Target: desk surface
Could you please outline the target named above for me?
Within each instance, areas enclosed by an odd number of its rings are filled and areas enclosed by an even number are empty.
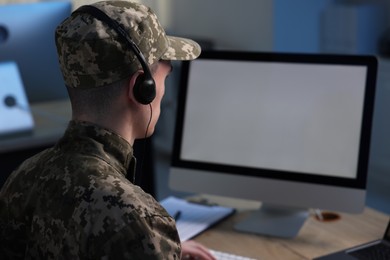
[[[233,216],[200,235],[194,239],[213,249],[258,259],[270,259],[274,260],[279,259],[283,260],[310,259],[336,251],[381,238],[389,220],[389,216],[369,208],[366,208],[362,214],[350,214],[338,213],[342,217],[338,220],[325,222],[318,221],[314,216],[310,216],[300,231],[297,237],[290,239],[285,239],[263,236],[247,233],[236,232],[233,227],[236,222],[244,218],[254,209],[260,207],[260,203],[252,202],[245,202],[237,200],[228,200],[223,198],[207,196],[201,196],[225,206],[229,206],[237,208],[238,212]]]
[[[9,152],[40,146],[51,145],[57,141],[63,134],[71,117],[71,109],[70,102],[67,98],[66,100],[60,100],[48,102],[44,102],[31,105],[31,110],[33,115],[35,126],[32,132],[6,138],[0,140],[0,153]]]

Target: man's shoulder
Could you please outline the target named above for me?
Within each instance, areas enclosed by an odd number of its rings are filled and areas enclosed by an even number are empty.
[[[161,205],[150,195],[146,193],[139,187],[128,182],[114,182],[109,185],[108,184],[101,186],[94,191],[96,197],[100,197],[100,202],[96,207],[90,208],[91,215],[89,219],[92,220],[93,226],[92,230],[95,240],[93,244],[108,248],[120,248],[117,253],[120,255],[127,253],[136,259],[142,259],[153,256],[159,259],[173,255],[180,255],[180,242],[175,225],[175,222]],[[116,253],[111,250],[106,251],[112,251],[113,256]]]
[[[101,201],[100,206],[106,209],[113,210],[118,210],[129,213],[129,212],[133,212],[144,217],[157,214],[155,213],[166,215],[165,211],[157,201],[149,194],[145,192],[138,186],[133,184],[125,178],[125,176],[113,174],[109,174],[94,179],[94,184],[91,193],[91,197],[100,201]]]

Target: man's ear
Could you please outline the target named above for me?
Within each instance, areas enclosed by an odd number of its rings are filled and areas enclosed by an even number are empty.
[[[128,84],[127,93],[128,98],[134,102],[138,103],[138,102],[134,95],[134,87],[138,78],[138,77],[142,76],[143,72],[142,70],[139,70],[132,75]]]

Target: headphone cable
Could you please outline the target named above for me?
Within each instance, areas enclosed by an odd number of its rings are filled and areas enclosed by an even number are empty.
[[[146,144],[147,140],[146,140],[148,132],[152,119],[153,112],[151,103],[149,103],[150,113],[150,117],[148,122],[147,125],[145,133],[143,142],[143,146],[141,158],[140,166],[139,170],[140,168],[139,180],[137,181],[138,183],[140,187],[142,183],[143,169],[143,165],[145,157],[146,149]],[[134,182],[135,184],[135,181]]]

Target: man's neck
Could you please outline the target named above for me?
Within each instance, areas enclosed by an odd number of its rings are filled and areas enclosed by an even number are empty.
[[[83,115],[79,115],[81,116],[73,116],[72,120],[80,121],[84,121],[92,123],[100,126],[104,128],[109,129],[115,133],[119,135],[127,141],[133,146],[134,142],[135,139],[133,134],[132,123],[123,123],[126,122],[130,122],[125,119],[125,118],[118,120],[119,117],[116,116],[112,118],[105,117],[104,119],[100,118],[96,118],[89,116]]]

